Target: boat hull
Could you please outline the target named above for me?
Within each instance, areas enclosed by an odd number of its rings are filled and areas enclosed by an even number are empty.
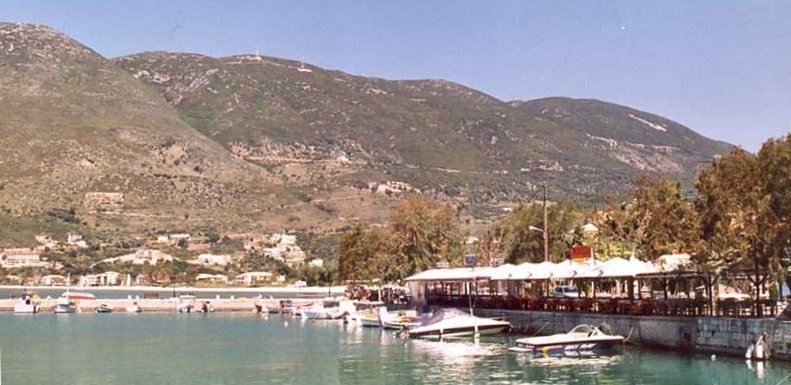
[[[437,328],[433,328],[421,330],[423,328],[416,328],[408,331],[409,336],[413,338],[447,338],[470,337],[475,335],[476,331],[475,326],[464,326],[460,327],[452,327],[439,329]],[[511,326],[508,324],[497,324],[495,325],[484,325],[478,326],[477,331],[478,335],[492,335],[501,333]]]
[[[517,347],[509,349],[513,351],[538,355],[568,355],[573,353],[588,352],[607,352],[623,344],[623,338],[619,336],[611,336],[613,337],[600,338],[589,340],[567,341],[549,341],[534,343],[525,340],[521,341],[517,340]]]
[[[30,304],[16,304],[14,307],[14,313],[21,314],[34,314],[39,312],[39,307],[38,305]]]

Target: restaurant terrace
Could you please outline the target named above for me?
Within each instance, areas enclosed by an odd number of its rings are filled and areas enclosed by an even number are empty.
[[[431,269],[406,278],[415,304],[433,306],[490,308],[499,309],[616,314],[643,316],[700,316],[761,317],[777,314],[777,299],[770,299],[767,288],[767,271],[737,272],[732,271],[704,272],[694,268],[688,254],[669,254],[659,257],[656,263],[646,262],[633,258],[614,258],[606,261],[525,263],[517,265],[505,264],[498,267],[478,267]]]

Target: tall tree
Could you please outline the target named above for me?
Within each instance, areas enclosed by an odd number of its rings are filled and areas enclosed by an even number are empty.
[[[544,261],[542,232],[530,228],[543,229],[543,207],[538,204],[521,204],[497,223],[495,229],[495,235],[499,240],[502,253],[506,256],[506,261],[510,263],[533,262],[539,262]],[[547,229],[549,236],[550,259],[555,260],[561,259],[568,249],[566,233],[579,225],[582,218],[581,214],[575,206],[564,202],[548,206]]]
[[[637,183],[632,195],[632,200],[625,207],[627,213],[625,222],[621,228],[624,238],[635,246],[637,252],[646,260],[654,260],[662,254],[679,251],[691,250],[697,241],[696,220],[696,214],[692,205],[684,199],[680,184],[661,177],[644,176],[638,178]]]
[[[732,265],[748,257],[758,234],[759,226],[758,220],[760,213],[763,194],[759,181],[759,166],[757,157],[741,149],[736,150],[714,161],[711,166],[700,172],[696,185],[699,194],[695,202],[696,209],[699,218],[700,244],[694,257],[699,266],[706,270],[718,270]]]

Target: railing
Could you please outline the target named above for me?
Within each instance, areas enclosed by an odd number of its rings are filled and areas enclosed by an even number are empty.
[[[427,295],[427,303],[434,306],[467,308],[471,305],[477,308],[562,312],[613,314],[641,316],[713,316],[755,318],[770,317],[777,314],[777,301],[765,299],[756,301],[750,300],[724,300],[716,301],[713,312],[709,301],[705,299],[646,299],[634,300],[618,298],[571,298],[537,297],[529,298],[492,295],[477,295],[472,297],[465,295]]]

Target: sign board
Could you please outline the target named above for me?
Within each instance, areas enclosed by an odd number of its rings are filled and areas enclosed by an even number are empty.
[[[571,250],[571,260],[574,262],[583,262],[594,259],[594,250],[592,246],[584,246],[580,245],[578,246],[573,246]]]
[[[470,267],[475,266],[476,262],[476,256],[474,255],[467,255],[464,257],[465,265]]]
[[[445,269],[450,267],[450,265],[448,262],[444,261],[441,261],[436,263],[436,268],[441,269]]]

